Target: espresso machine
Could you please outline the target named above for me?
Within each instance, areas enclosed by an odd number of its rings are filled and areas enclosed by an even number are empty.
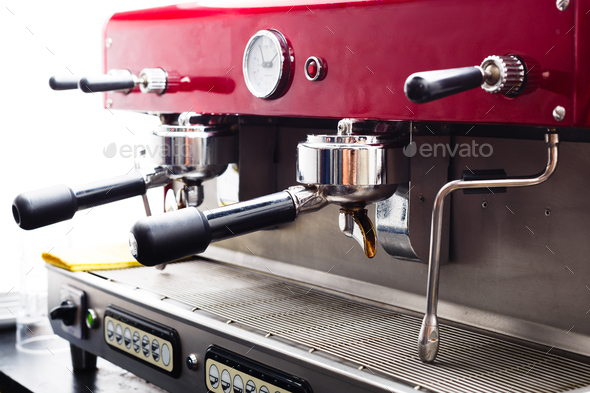
[[[91,370],[98,355],[167,390],[223,393],[402,392],[590,392],[590,271],[586,262],[589,206],[586,202],[590,122],[589,65],[590,1],[534,2],[400,1],[327,2],[319,1],[242,4],[203,2],[114,14],[104,27],[104,75],[74,79],[55,76],[49,81],[53,90],[78,89],[83,93],[104,92],[104,108],[157,115],[162,123],[154,132],[166,154],[124,177],[73,188],[61,186],[17,196],[12,208],[16,222],[26,230],[71,218],[76,211],[142,194],[147,212],[131,229],[127,240],[132,254],[144,267],[72,272],[49,266],[50,302],[53,331],[71,343],[74,370]],[[174,200],[167,212],[152,215],[144,192],[161,186]]]

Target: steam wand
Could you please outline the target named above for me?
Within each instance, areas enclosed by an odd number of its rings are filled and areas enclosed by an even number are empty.
[[[420,331],[418,343],[420,360],[427,363],[432,363],[437,356],[440,344],[440,337],[437,317],[438,289],[440,270],[440,254],[444,205],[445,197],[457,190],[464,189],[502,187],[523,187],[537,185],[547,181],[557,168],[559,135],[553,130],[549,130],[545,137],[548,149],[548,159],[545,171],[535,177],[525,178],[515,178],[492,180],[476,180],[472,181],[460,180],[453,181],[448,183],[440,189],[435,199],[432,215],[430,252],[427,293],[427,307]]]

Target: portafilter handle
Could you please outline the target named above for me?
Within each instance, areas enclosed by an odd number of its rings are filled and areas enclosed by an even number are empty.
[[[250,200],[203,212],[191,207],[141,219],[132,227],[129,237],[129,244],[132,255],[143,265],[152,266],[201,253],[206,250],[210,243],[290,222],[296,219],[298,212],[298,199],[289,191],[283,191]]]
[[[102,205],[140,195],[145,194],[147,186],[142,173],[134,172],[130,174],[92,183],[77,187],[72,189],[64,185],[59,185],[21,194],[14,199],[12,207],[13,216],[17,224],[23,229],[30,230],[71,219],[77,211],[96,206]]]

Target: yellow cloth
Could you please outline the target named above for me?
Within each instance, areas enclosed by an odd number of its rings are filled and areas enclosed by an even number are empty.
[[[102,270],[128,268],[128,267],[143,266],[134,259],[130,252],[128,244],[113,244],[84,248],[56,248],[42,254],[43,260],[52,265],[71,271]]]

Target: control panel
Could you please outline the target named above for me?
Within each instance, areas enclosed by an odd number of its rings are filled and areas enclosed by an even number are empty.
[[[179,376],[181,367],[180,354],[180,341],[176,330],[161,324],[121,309],[115,306],[109,305],[105,311],[104,324],[104,338],[107,344],[112,348],[147,364],[151,367],[175,377]]]
[[[205,357],[205,377],[208,390],[215,393],[313,393],[307,382],[302,379],[275,369],[224,349],[213,345],[208,348]]]

